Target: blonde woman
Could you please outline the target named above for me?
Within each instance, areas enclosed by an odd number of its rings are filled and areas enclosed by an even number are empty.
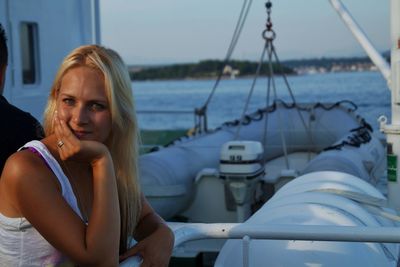
[[[129,76],[125,65],[117,53],[112,50],[94,45],[80,47],[71,52],[64,60],[58,72],[51,90],[44,118],[45,138],[40,141],[29,142],[18,152],[12,155],[7,161],[0,180],[0,266],[52,266],[69,263],[81,266],[117,266],[119,261],[138,253],[143,259],[142,266],[167,266],[172,250],[174,239],[171,231],[160,217],[154,212],[140,192],[138,177],[138,131]],[[140,242],[132,248],[128,249],[132,237]]]

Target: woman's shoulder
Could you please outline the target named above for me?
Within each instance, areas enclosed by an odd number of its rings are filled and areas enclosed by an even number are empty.
[[[2,180],[8,180],[13,183],[24,181],[26,179],[32,180],[33,179],[45,180],[52,175],[51,171],[48,168],[42,158],[28,149],[24,149],[17,152],[11,155],[7,160],[4,167],[1,177]]]
[[[33,206],[32,203],[43,196],[52,192],[56,193],[61,192],[60,186],[54,178],[54,175],[51,170],[47,167],[45,162],[39,155],[28,149],[23,149],[11,155],[7,160],[1,176],[0,185],[0,199],[5,201],[7,203],[11,203],[12,208],[8,207],[8,212],[14,216],[21,217],[25,217],[27,216],[21,211]]]
[[[5,170],[16,174],[17,173],[28,171],[32,169],[40,168],[40,158],[31,151],[27,149],[23,149],[11,155],[7,160],[5,166]]]

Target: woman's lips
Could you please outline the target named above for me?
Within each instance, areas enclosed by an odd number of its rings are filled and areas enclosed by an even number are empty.
[[[76,137],[80,139],[81,139],[89,134],[91,132],[85,131],[78,131],[74,130],[73,132]]]

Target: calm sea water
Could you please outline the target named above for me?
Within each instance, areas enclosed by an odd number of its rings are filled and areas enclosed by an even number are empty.
[[[349,100],[355,103],[358,107],[357,113],[366,119],[375,129],[379,128],[377,118],[381,115],[386,115],[390,120],[390,92],[387,87],[386,82],[378,72],[347,72],[345,73],[335,73],[289,76],[288,81],[297,102],[301,103],[318,102],[328,102],[332,103],[342,100]],[[144,129],[189,128],[194,126],[193,110],[202,106],[208,97],[215,82],[214,80],[174,80],[172,81],[155,81],[133,82],[134,93],[139,120],[140,127]],[[218,127],[223,122],[239,118],[242,114],[253,78],[222,80],[208,107],[208,119],[210,128]],[[247,111],[252,112],[259,108],[265,107],[266,102],[267,78],[260,78],[257,82]],[[282,78],[276,76],[275,80],[278,98],[289,101],[290,97],[286,86]],[[191,114],[164,113],[143,113],[143,111],[164,111],[187,111]]]

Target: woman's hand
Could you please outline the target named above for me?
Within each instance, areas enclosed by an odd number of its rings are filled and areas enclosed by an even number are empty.
[[[142,240],[123,254],[120,257],[120,261],[124,260],[129,257],[139,255],[143,258],[143,263],[139,266],[144,267],[167,267],[172,253],[174,241],[174,237],[172,231],[164,224],[160,224],[159,226],[153,233]]]
[[[99,142],[94,141],[80,140],[75,136],[67,125],[63,120],[59,119],[58,115],[56,113],[54,124],[55,128],[55,132],[57,139],[57,144],[61,160],[71,160],[76,161],[87,162],[92,164],[104,156],[108,154],[108,150],[106,146]]]
[[[143,259],[141,267],[150,267],[148,266],[161,267],[168,266],[169,261],[172,254],[174,243],[174,235],[171,229],[167,226],[162,218],[156,214],[142,194],[142,207],[140,219],[135,231],[134,238],[139,241],[136,245],[129,249],[123,254],[120,256],[119,260],[122,261],[128,257],[140,255]]]

